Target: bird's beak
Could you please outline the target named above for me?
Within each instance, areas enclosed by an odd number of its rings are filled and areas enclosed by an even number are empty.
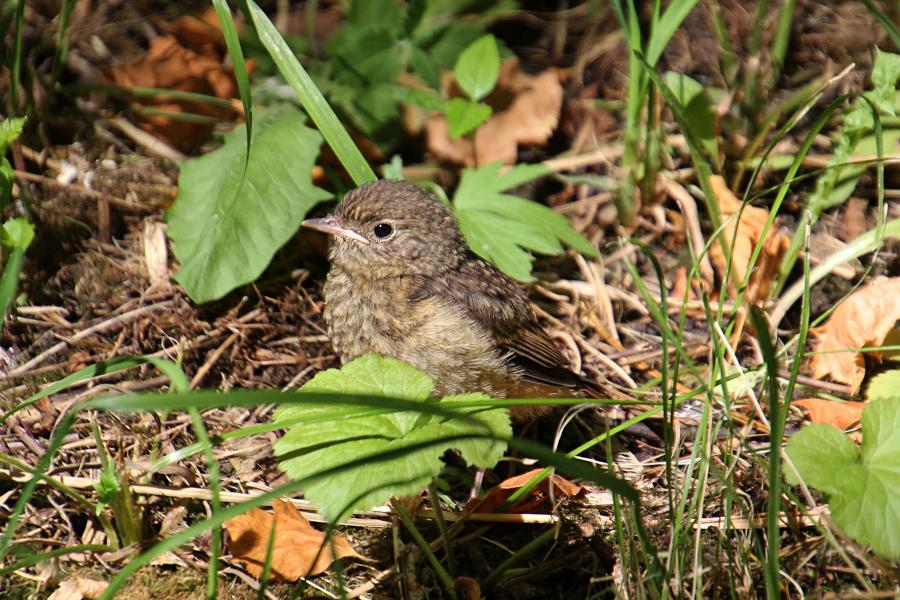
[[[341,226],[333,217],[329,216],[324,218],[309,219],[302,221],[301,226],[328,234],[355,240],[366,244],[370,241],[355,231]]]

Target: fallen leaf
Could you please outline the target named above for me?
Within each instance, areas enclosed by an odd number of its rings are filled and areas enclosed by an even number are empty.
[[[206,42],[196,51],[181,44],[174,35],[162,35],[153,40],[146,54],[127,64],[111,69],[110,74],[116,84],[125,89],[137,87],[161,88],[203,94],[229,100],[237,97],[237,87],[231,69],[225,66],[221,50],[215,45]],[[130,106],[139,118],[138,126],[183,151],[189,152],[207,140],[216,122],[233,118],[239,114],[237,110],[239,103],[233,102],[231,106],[223,106],[200,101],[178,99],[160,94],[151,96],[132,97]],[[202,123],[177,118],[178,114],[208,116]],[[175,113],[174,117],[164,113]]]
[[[551,481],[553,486],[553,495],[555,499],[575,497],[583,493],[584,489],[580,486],[560,476],[554,474],[545,478],[527,494],[511,509],[506,512],[520,513],[529,512],[548,500]],[[533,470],[507,479],[492,488],[481,498],[477,498],[469,503],[468,510],[481,513],[492,512],[516,492],[530,482],[538,474],[544,469],[535,469]]]
[[[729,292],[732,297],[736,296],[735,282],[744,280],[749,267],[754,248],[761,238],[764,226],[769,216],[769,212],[761,208],[748,205],[743,208],[739,219],[730,219],[723,230],[722,237],[726,245],[732,249],[731,276],[728,283]],[[789,237],[777,230],[777,221],[768,231],[762,249],[750,278],[746,294],[747,299],[753,303],[764,300],[768,293],[779,266],[780,262],[790,243]],[[718,203],[723,221],[741,211],[742,204],[730,190],[721,176],[711,176],[710,183]],[[724,278],[727,265],[721,244],[717,242],[710,247],[710,256],[720,276]]]
[[[479,600],[482,598],[480,585],[475,579],[465,576],[460,576],[453,580],[453,590],[462,598],[466,600]]]
[[[356,552],[344,536],[334,535],[329,543],[324,533],[314,528],[289,501],[279,500],[273,504],[274,514],[256,508],[224,523],[230,540],[228,546],[234,562],[242,564],[249,573],[258,578],[262,573],[274,521],[275,527],[270,566],[272,578],[291,582],[296,581],[301,577],[317,575],[325,571],[335,559],[347,557],[365,559]],[[332,550],[336,551],[337,556],[332,555]]]
[[[830,425],[845,430],[859,424],[862,411],[867,403],[851,401],[841,402],[815,398],[794,401],[791,403],[805,409],[811,422]]]
[[[853,392],[859,388],[865,376],[865,356],[856,349],[883,345],[887,337],[897,330],[897,324],[900,319],[900,277],[878,279],[854,293],[838,306],[823,325],[812,330],[816,339],[815,354],[811,360],[812,376],[817,379],[827,377],[834,381],[850,385]],[[881,353],[867,353],[877,359],[881,359]]]
[[[516,163],[518,145],[538,145],[546,143],[558,124],[563,95],[557,72],[552,69],[533,75],[522,72],[518,59],[512,58],[503,61],[495,90],[483,100],[493,108],[493,115],[474,132],[474,143],[469,139],[451,139],[447,119],[441,114],[434,115],[426,122],[426,134],[429,151],[440,159],[469,166],[482,165],[498,161],[508,164]]]
[[[107,582],[90,579],[84,577],[76,576],[65,579],[60,585],[48,598],[48,600],[79,600],[86,599],[90,600],[98,597],[105,591],[108,586]]]

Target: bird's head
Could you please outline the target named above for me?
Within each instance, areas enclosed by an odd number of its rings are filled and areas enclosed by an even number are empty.
[[[350,273],[374,277],[417,275],[433,276],[454,268],[466,256],[466,245],[459,231],[458,223],[448,207],[432,195],[413,184],[405,181],[383,180],[364,185],[347,194],[331,214],[323,218],[303,221],[303,226],[332,235],[334,239],[330,252],[332,264]]]

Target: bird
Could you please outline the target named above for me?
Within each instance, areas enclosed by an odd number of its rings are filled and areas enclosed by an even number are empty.
[[[523,289],[507,275],[469,250],[450,207],[414,183],[401,180],[380,180],[360,186],[345,195],[328,216],[302,221],[302,226],[331,235],[329,254],[330,267],[324,286],[324,315],[331,344],[343,364],[368,352],[405,362],[432,377],[435,393],[440,396],[479,391],[501,398],[603,397],[602,387],[573,370],[541,323]],[[544,406],[509,406],[511,415],[516,422],[532,419],[548,411]]]

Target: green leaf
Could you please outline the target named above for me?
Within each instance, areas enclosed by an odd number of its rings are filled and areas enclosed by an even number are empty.
[[[870,402],[889,399],[896,399],[900,398],[900,370],[894,370],[882,373],[872,379],[867,390],[867,398]]]
[[[832,517],[835,523],[848,535],[858,541],[869,545],[877,552],[893,559],[900,558],[900,399],[895,396],[871,402],[864,410],[862,416],[863,444],[860,452],[853,443],[837,429],[823,425],[809,425],[792,437],[787,446],[787,452],[802,476],[809,484],[828,494]]]
[[[184,163],[179,178],[179,196],[167,214],[168,232],[181,266],[175,278],[195,302],[204,302],[219,298],[238,286],[252,281],[260,275],[278,248],[293,235],[307,211],[316,203],[329,197],[328,193],[312,185],[311,171],[321,143],[321,135],[305,126],[303,113],[289,104],[257,112],[252,137],[249,161],[244,169],[246,154],[243,126],[237,127],[225,137],[225,144],[214,152]]]
[[[0,242],[9,249],[18,248],[26,250],[33,240],[34,236],[34,229],[31,223],[23,217],[11,219],[5,222],[0,233]]]
[[[413,411],[402,411],[360,414],[326,404],[304,404],[282,405],[275,412],[275,422],[315,417],[315,426],[301,424],[290,428],[274,447],[282,469],[295,480],[345,464],[341,472],[311,483],[305,490],[305,497],[320,506],[322,514],[332,521],[340,520],[355,509],[371,507],[384,502],[392,496],[415,494],[428,484],[442,469],[441,457],[447,449],[456,448],[468,463],[486,468],[494,465],[505,451],[506,443],[491,439],[447,440],[455,436],[492,434],[503,439],[511,435],[509,417],[504,409],[462,408],[459,403],[488,399],[484,394],[469,394],[438,399],[429,397],[434,384],[431,378],[406,364],[369,353],[347,364],[339,370],[333,369],[319,373],[300,390],[298,394],[336,393],[371,396],[376,395],[437,405],[477,419],[478,423],[432,416]],[[357,461],[378,456],[378,460],[361,465]],[[333,419],[322,418],[333,414]]]
[[[451,21],[448,25],[429,28],[426,32],[421,25],[414,34],[413,39],[414,43],[428,54],[439,66],[450,69],[454,66],[460,54],[483,34],[482,30],[473,25],[458,21]]]
[[[23,129],[26,120],[23,116],[22,118],[10,118],[0,121],[0,211],[8,204],[11,197],[13,185],[15,178],[12,166],[5,156],[8,146],[16,139]]]
[[[878,108],[882,112],[892,116],[896,115],[895,97],[894,93],[900,78],[900,54],[889,53],[876,48],[876,56],[871,77],[873,90],[865,94]]]
[[[335,69],[333,76],[337,81],[353,85],[393,83],[402,67],[400,52],[393,33],[387,28],[375,28],[343,27],[328,39],[326,47],[339,67]]]
[[[585,238],[573,230],[568,220],[547,206],[504,193],[508,190],[548,173],[548,169],[542,165],[519,165],[503,173],[499,172],[501,163],[494,163],[477,168],[465,169],[453,200],[454,211],[459,221],[461,231],[470,247],[475,253],[494,264],[505,273],[520,281],[531,281],[531,267],[533,258],[524,248],[547,254],[559,254],[563,249],[561,242],[588,256],[597,256],[597,251]]]
[[[667,72],[663,79],[684,108],[684,117],[694,136],[715,164],[719,164],[716,130],[716,115],[714,106],[704,87],[697,81],[686,75],[673,72]]]
[[[410,48],[410,66],[415,73],[419,76],[426,85],[433,89],[439,89],[440,85],[440,74],[438,66],[430,55],[415,45]]]
[[[494,88],[499,74],[500,62],[499,52],[494,36],[489,34],[481,37],[473,43],[461,53],[454,68],[454,74],[459,85],[473,101],[480,100]]]
[[[834,149],[823,174],[817,179],[815,188],[808,200],[808,207],[815,218],[826,210],[844,203],[854,191],[859,180],[866,169],[865,165],[843,165],[853,160],[854,154],[860,154],[858,145],[870,136],[865,135],[875,127],[871,106],[862,99],[857,99],[850,110],[844,115],[842,125],[836,136]],[[877,50],[872,76],[873,89],[863,94],[881,113],[896,115],[895,91],[900,80],[900,55],[893,54]]]
[[[25,124],[26,120],[23,116],[19,118],[8,118],[0,122],[0,155],[4,154],[9,145],[19,136]]]
[[[447,101],[446,114],[449,131],[452,138],[456,139],[475,129],[489,118],[492,113],[492,109],[489,105],[478,102],[474,102],[460,98],[454,98]]]
[[[0,321],[4,320],[10,307],[15,299],[19,276],[23,265],[25,253],[34,238],[33,226],[24,217],[7,220],[0,231],[0,243],[9,250],[0,280]]]

